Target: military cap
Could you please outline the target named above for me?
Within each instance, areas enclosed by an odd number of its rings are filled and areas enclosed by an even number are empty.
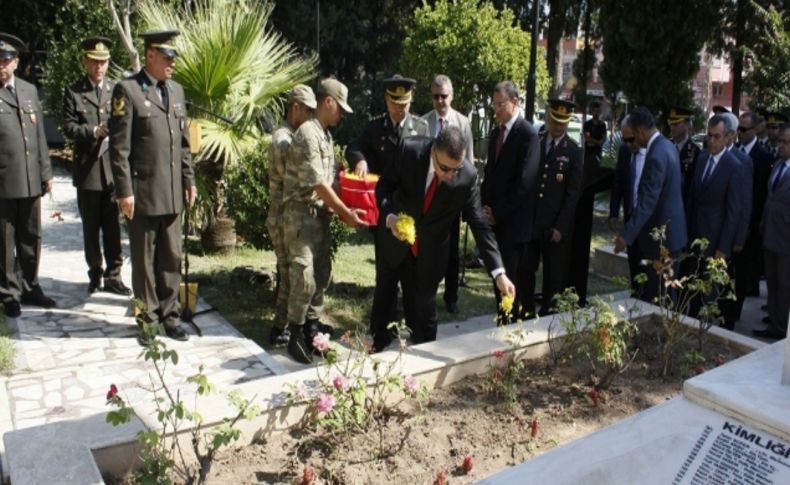
[[[672,107],[669,114],[668,119],[668,124],[673,125],[683,122],[689,121],[693,114],[692,110],[686,108],[680,107]]]
[[[291,90],[289,97],[289,103],[296,101],[312,109],[316,109],[317,103],[316,98],[313,91],[310,87],[303,84],[298,84]]]
[[[412,98],[412,94],[416,84],[416,80],[402,77],[398,73],[392,77],[384,80],[383,82],[387,99],[397,104],[407,104],[411,102]]]
[[[81,44],[85,57],[96,60],[102,61],[110,59],[110,52],[109,50],[112,45],[112,41],[109,38],[97,36],[99,37],[93,37],[83,40]]]
[[[178,57],[177,49],[175,45],[175,39],[181,32],[177,30],[162,30],[160,31],[148,31],[139,35],[144,39],[146,49],[147,48],[154,48],[160,51],[170,57]]]
[[[754,111],[758,114],[762,121],[765,121],[769,115],[769,111],[767,109],[763,108],[758,108]]]
[[[566,124],[570,122],[573,111],[575,107],[574,103],[566,100],[558,99],[548,99],[549,112],[549,116],[555,121],[562,124]]]
[[[332,97],[341,107],[346,113],[353,113],[353,111],[347,102],[348,94],[348,90],[346,86],[338,80],[331,78],[327,78],[322,81],[319,89],[319,93]]]
[[[772,127],[777,127],[782,125],[788,122],[788,117],[783,114],[779,112],[769,112],[766,118],[766,122],[767,126]]]
[[[729,110],[723,106],[719,105],[716,105],[711,108],[714,114],[719,114],[728,113],[731,111]]]
[[[17,57],[19,53],[26,52],[26,46],[20,39],[15,36],[5,33],[0,33],[0,59],[11,59]]]

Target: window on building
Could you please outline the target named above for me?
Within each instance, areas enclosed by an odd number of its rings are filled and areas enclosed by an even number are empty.
[[[713,84],[712,82],[712,96],[717,97],[719,97],[723,95],[723,83],[714,82]]]

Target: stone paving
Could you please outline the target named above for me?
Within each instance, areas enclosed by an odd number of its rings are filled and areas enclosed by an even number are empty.
[[[7,320],[14,332],[17,352],[16,367],[11,375],[0,378],[0,433],[66,420],[76,419],[106,412],[105,396],[111,384],[116,384],[129,402],[134,403],[147,398],[144,386],[150,386],[149,367],[139,356],[141,349],[136,340],[137,333],[129,298],[102,292],[87,294],[88,277],[82,250],[82,236],[74,189],[69,174],[62,170],[56,170],[53,196],[42,199],[43,244],[40,271],[40,282],[44,292],[58,301],[58,308],[50,310],[24,306],[21,317]],[[192,335],[188,342],[165,341],[169,348],[178,351],[180,359],[177,366],[171,366],[167,375],[176,388],[186,386],[185,380],[202,366],[217,388],[282,373],[286,370],[260,347],[240,334],[215,311],[199,316],[195,320],[203,332],[203,337]],[[122,279],[129,285],[131,280],[129,262],[125,257]],[[61,212],[62,221],[50,216],[56,211]],[[124,239],[124,249],[128,256],[128,243]],[[198,310],[206,306],[201,300]]]

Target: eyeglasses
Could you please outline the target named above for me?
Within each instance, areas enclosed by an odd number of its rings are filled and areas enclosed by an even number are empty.
[[[442,100],[446,99],[451,95],[447,94],[433,94],[433,99],[436,100],[442,99]]]
[[[635,141],[635,137],[623,137],[622,140],[623,143],[629,144],[633,143]]]
[[[738,129],[739,132],[746,132],[754,128],[754,127],[739,126]]]
[[[463,160],[457,167],[450,167],[443,164],[437,160],[436,162],[440,170],[445,173],[452,172],[455,174],[459,174],[462,169],[464,164]]]

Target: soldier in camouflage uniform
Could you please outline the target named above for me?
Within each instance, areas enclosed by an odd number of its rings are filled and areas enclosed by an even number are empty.
[[[333,187],[337,180],[338,167],[335,161],[333,143],[329,128],[337,125],[345,113],[353,112],[347,102],[347,87],[335,79],[327,79],[321,82],[315,117],[303,123],[295,133],[289,150],[284,183],[283,212],[283,237],[286,242],[287,263],[289,267],[288,322],[291,332],[288,344],[288,353],[300,363],[312,363],[313,348],[312,340],[318,331],[319,320],[323,304],[323,296],[331,277],[331,247],[330,222],[331,212],[336,213],[343,222],[353,227],[365,225],[358,214],[363,211],[349,209],[339,198]]]
[[[683,197],[684,207],[688,206],[688,196],[695,172],[695,163],[701,149],[697,144],[692,141],[690,137],[693,111],[680,107],[672,107],[667,120],[670,126],[672,140],[679,152],[680,167],[682,176],[681,181],[682,199]]]
[[[269,150],[268,176],[269,180],[269,206],[266,224],[272,243],[277,262],[277,272],[278,282],[274,325],[270,331],[269,344],[277,346],[286,345],[290,337],[290,333],[287,327],[287,318],[289,283],[287,259],[282,220],[283,212],[283,191],[288,151],[292,141],[294,132],[301,124],[310,119],[317,103],[311,87],[301,84],[294,87],[289,96],[287,116],[273,133]]]

